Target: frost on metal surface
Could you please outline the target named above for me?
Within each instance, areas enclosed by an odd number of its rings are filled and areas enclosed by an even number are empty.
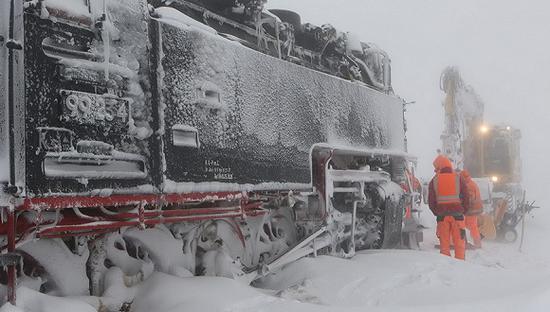
[[[42,0],[42,12],[41,16],[44,18],[48,18],[50,15],[49,11],[62,11],[65,15],[72,16],[90,16],[90,11],[85,1],[81,0]]]
[[[7,76],[8,74],[8,49],[1,47],[0,50],[0,182],[8,181],[9,175],[8,142],[8,118],[7,120],[8,96],[7,92],[8,84]],[[0,35],[4,40],[0,42],[0,46],[3,46],[8,38],[9,8],[9,1],[0,1]]]
[[[169,129],[178,123],[197,128],[202,153],[186,150],[173,146],[171,137],[166,138],[167,177],[175,182],[224,180],[215,178],[216,173],[225,173],[226,182],[251,183],[255,184],[272,181],[309,183],[309,151],[314,144],[323,143],[352,147],[365,147],[403,151],[404,145],[402,102],[396,97],[379,92],[359,84],[353,83],[267,56],[205,31],[187,26],[178,27],[173,16],[167,24],[162,17],[163,66],[164,74],[165,129]]]
[[[161,7],[155,9],[155,13],[159,16],[163,23],[170,24],[176,27],[181,28],[188,28],[192,27],[196,28],[215,34],[216,32],[214,29],[208,26],[193,19],[173,8],[169,7]]]
[[[239,191],[265,191],[281,189],[288,190],[305,190],[310,188],[309,183],[294,183],[272,182],[267,182],[255,184],[231,183],[219,181],[207,182],[176,182],[168,179],[164,182],[162,190],[167,193],[205,192]]]
[[[104,179],[130,179],[145,178],[147,173],[145,166],[145,159],[141,156],[133,154],[114,151],[109,155],[100,155],[92,153],[67,152],[53,153],[47,153],[44,160],[43,164],[44,176],[52,178],[97,179],[103,178]]]
[[[145,1],[116,0],[67,1],[50,0],[28,5],[25,12],[26,98],[27,180],[29,195],[50,194],[86,194],[98,189],[113,189],[115,193],[123,193],[145,184],[174,191],[205,190],[208,184],[218,190],[231,189],[243,190],[263,188],[268,185],[283,189],[310,184],[310,150],[315,144],[324,143],[336,146],[402,151],[404,142],[402,104],[398,98],[369,88],[362,84],[344,80],[262,54],[220,36],[214,30],[171,8],[157,8],[153,15],[158,21],[150,21]],[[131,159],[120,158],[122,154],[137,156]],[[111,151],[123,153],[115,156]]]
[[[83,193],[92,189],[112,188],[116,189],[129,188],[150,182],[147,174],[151,169],[152,108],[150,102],[148,33],[146,1],[118,0],[65,1],[48,0],[40,3],[28,3],[25,12],[26,60],[25,67],[27,103],[27,141],[34,143],[27,146],[27,185],[31,194],[50,192]]]

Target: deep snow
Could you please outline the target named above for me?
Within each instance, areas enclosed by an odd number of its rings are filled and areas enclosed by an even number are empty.
[[[274,312],[313,311],[511,311],[546,311],[550,305],[550,252],[544,249],[544,242],[550,231],[543,223],[550,216],[550,212],[541,209],[528,218],[526,224],[526,238],[522,253],[518,251],[518,243],[509,245],[493,242],[484,242],[483,250],[469,251],[465,262],[439,255],[437,250],[432,247],[436,240],[431,228],[425,231],[426,238],[420,251],[402,250],[383,250],[362,252],[350,260],[326,256],[302,259],[286,267],[280,272],[256,283],[256,288],[231,279],[212,277],[200,277],[182,278],[155,272],[138,287],[131,311],[137,312],[218,311],[270,311]],[[92,307],[72,299],[61,299],[35,293],[27,288],[20,288],[18,306],[25,311],[49,311],[53,307],[58,311],[93,311]],[[7,305],[0,311],[21,311]],[[426,213],[423,217],[429,223],[433,218]]]

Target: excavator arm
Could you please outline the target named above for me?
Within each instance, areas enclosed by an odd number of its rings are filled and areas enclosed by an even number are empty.
[[[442,153],[449,157],[453,162],[456,168],[460,169],[464,168],[464,162],[466,146],[471,141],[476,131],[482,126],[483,120],[484,104],[473,88],[465,84],[460,74],[459,70],[455,67],[447,67],[442,73],[440,80],[440,88],[446,95],[443,104],[445,113],[444,120],[444,129],[441,136],[442,144]]]

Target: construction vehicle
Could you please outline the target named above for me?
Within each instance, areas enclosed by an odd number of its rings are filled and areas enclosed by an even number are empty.
[[[483,233],[486,238],[496,238],[509,242],[514,242],[518,237],[516,227],[526,214],[535,208],[534,202],[528,203],[525,199],[525,192],[522,185],[520,149],[521,131],[509,125],[488,125],[484,120],[484,103],[472,87],[464,83],[457,68],[449,67],[443,71],[440,81],[441,90],[445,92],[446,96],[443,103],[445,114],[444,132],[441,136],[443,148],[442,152],[450,158],[458,170],[467,169],[479,186],[484,204],[484,214],[479,218],[485,225],[481,228],[490,229]]]
[[[404,101],[395,95],[391,86],[389,57],[383,51],[329,25],[302,24],[298,14],[284,10],[266,11],[263,1],[52,0],[10,1],[0,3],[0,56],[0,154],[5,174],[0,233],[3,253],[0,262],[7,269],[0,277],[2,295],[14,303],[16,282],[50,295],[84,297],[116,312],[130,302],[109,295],[109,282],[119,280],[109,275],[119,272],[128,288],[144,279],[154,270],[179,276],[212,275],[236,277],[249,282],[301,257],[321,253],[349,257],[358,249],[395,247],[401,245],[404,203],[417,201],[411,187],[407,193],[400,185],[412,184],[405,170],[413,160],[405,150]]]

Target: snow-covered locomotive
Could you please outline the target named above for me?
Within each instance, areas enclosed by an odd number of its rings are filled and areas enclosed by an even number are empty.
[[[15,276],[20,284],[61,296],[93,296],[109,309],[117,310],[128,298],[115,297],[110,289],[117,281],[129,287],[147,277],[154,270],[181,276],[197,274],[232,276],[252,280],[304,255],[326,253],[350,256],[358,248],[392,247],[400,244],[403,209],[406,198],[401,186],[407,182],[403,101],[392,93],[388,56],[383,51],[327,26],[302,25],[297,14],[282,10],[265,10],[263,1],[60,0],[1,1],[0,45],[1,151],[4,187],[1,231],[5,270],[0,279],[12,299]]]

